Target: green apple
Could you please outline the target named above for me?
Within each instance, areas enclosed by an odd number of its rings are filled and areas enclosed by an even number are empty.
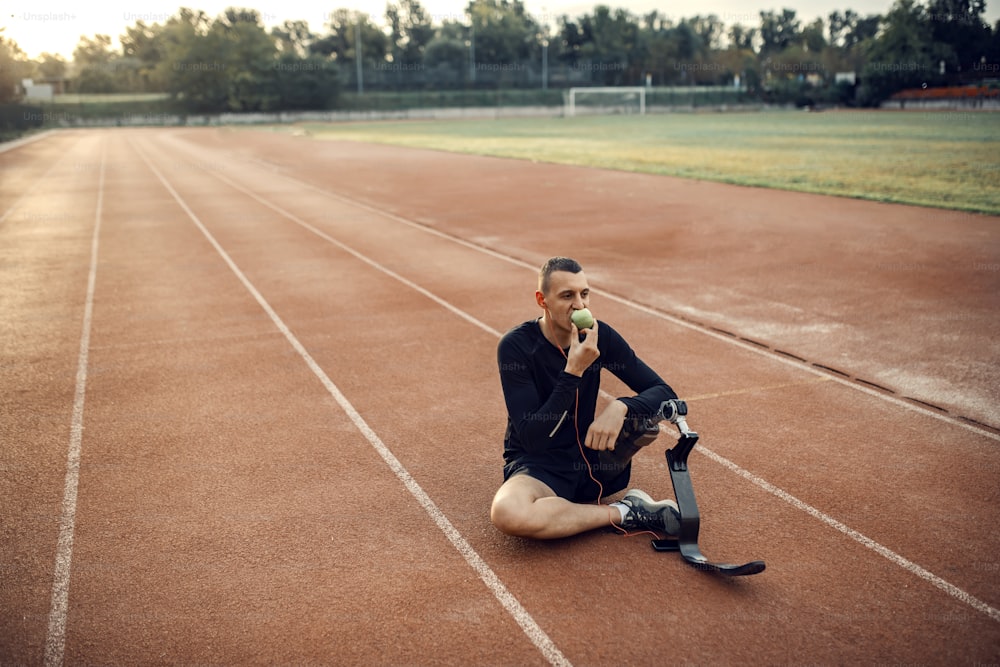
[[[587,307],[579,310],[575,310],[571,315],[571,319],[578,329],[584,329],[591,328],[594,324],[595,321],[589,309]]]

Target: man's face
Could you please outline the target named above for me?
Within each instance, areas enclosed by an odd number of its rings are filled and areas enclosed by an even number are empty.
[[[563,271],[557,271],[550,274],[549,287],[547,293],[536,292],[536,297],[540,306],[547,308],[552,323],[557,327],[569,331],[573,328],[570,317],[572,312],[589,306],[589,299],[590,289],[584,272],[574,273]]]

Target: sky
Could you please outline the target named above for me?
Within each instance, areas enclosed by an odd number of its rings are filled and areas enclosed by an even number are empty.
[[[81,35],[92,37],[97,34],[110,34],[114,48],[119,48],[118,37],[130,26],[141,20],[148,24],[164,22],[183,6],[204,11],[214,18],[230,6],[256,8],[266,26],[280,25],[286,20],[305,20],[313,32],[322,33],[329,13],[338,8],[356,9],[367,13],[378,23],[383,24],[387,0],[248,0],[172,0],[108,0],[82,3],[78,0],[40,0],[36,2],[8,0],[0,17],[1,35],[16,42],[29,58],[37,58],[42,52],[57,53],[69,61]],[[835,11],[850,9],[861,15],[885,14],[893,4],[892,0],[779,0],[769,4],[767,0],[713,0],[709,5],[702,0],[611,0],[582,2],[578,0],[524,0],[525,8],[540,22],[555,25],[558,16],[565,14],[575,17],[592,12],[595,5],[605,4],[613,8],[623,8],[639,16],[656,9],[660,15],[675,19],[715,13],[727,26],[737,23],[757,25],[760,11],[794,9],[804,24]],[[463,20],[468,0],[420,0],[436,25],[444,20]],[[987,0],[985,18],[992,26],[1000,17],[1000,0]]]

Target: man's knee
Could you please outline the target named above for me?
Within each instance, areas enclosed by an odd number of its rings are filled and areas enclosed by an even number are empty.
[[[507,498],[494,498],[491,508],[490,518],[493,525],[502,532],[509,535],[521,536],[526,529],[527,513],[516,503]]]
[[[505,534],[524,537],[534,534],[539,527],[534,520],[532,509],[533,501],[511,494],[498,494],[494,499],[491,509],[490,518],[494,526]]]
[[[556,495],[548,486],[536,479],[525,475],[516,475],[505,482],[497,492],[492,503],[490,513],[491,521],[495,527],[506,534],[525,537],[534,535],[543,528],[534,503],[541,498]]]

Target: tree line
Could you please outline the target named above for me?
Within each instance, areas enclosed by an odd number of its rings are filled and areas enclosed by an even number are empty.
[[[898,0],[885,15],[860,15],[848,8],[804,24],[794,10],[760,11],[753,18],[727,24],[715,14],[673,20],[656,11],[642,15],[600,4],[581,16],[531,16],[520,0],[470,0],[462,17],[436,21],[418,0],[389,0],[381,27],[368,14],[341,8],[327,15],[323,33],[313,33],[306,22],[289,20],[268,30],[256,10],[231,8],[214,18],[202,11],[183,8],[161,24],[138,20],[120,36],[117,48],[109,35],[82,36],[69,63],[57,55],[43,54],[36,60],[27,59],[13,40],[0,34],[0,103],[23,78],[66,81],[69,93],[165,92],[189,111],[255,111],[335,108],[339,91],[416,90],[642,85],[664,86],[739,85],[755,96],[779,100],[805,94],[834,103],[874,105],[903,88],[960,84],[997,78],[1000,67],[1000,22],[991,27],[984,20],[985,0]]]

